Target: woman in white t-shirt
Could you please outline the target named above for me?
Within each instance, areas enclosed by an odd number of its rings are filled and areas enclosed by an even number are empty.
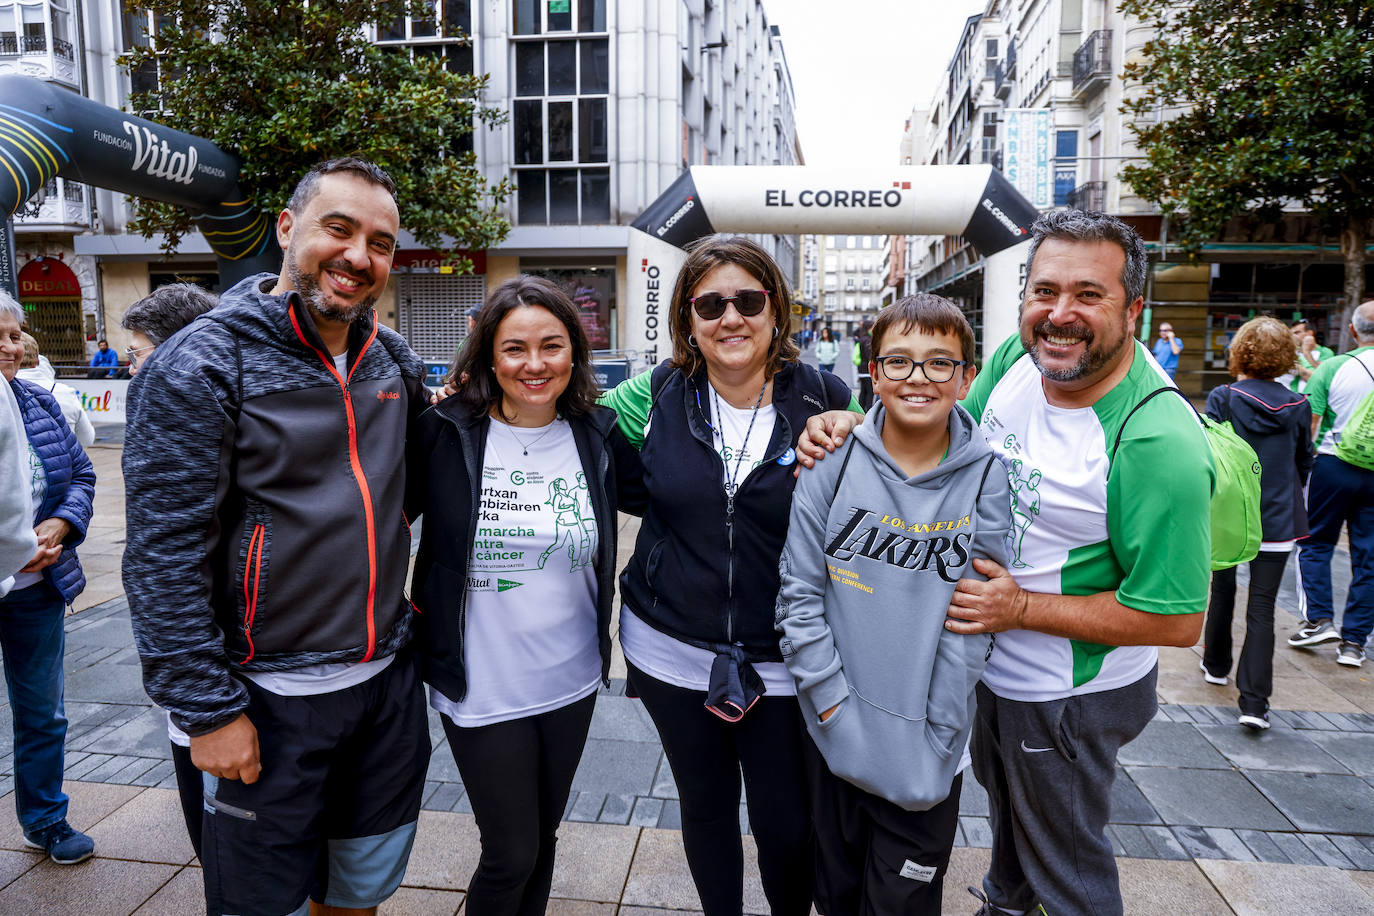
[[[561,289],[544,278],[521,276],[500,285],[477,316],[455,365],[456,393],[422,415],[410,473],[424,520],[412,591],[417,613],[417,642],[432,705],[440,714],[481,834],[482,855],[467,890],[466,912],[543,914],[550,889],[556,834],[590,725],[597,687],[608,683],[617,509],[643,511],[642,473],[637,452],[618,430],[614,411],[596,405],[589,344],[575,308]]]

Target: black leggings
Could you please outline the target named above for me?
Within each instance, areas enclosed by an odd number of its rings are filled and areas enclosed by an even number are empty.
[[[586,741],[595,703],[595,693],[570,705],[538,715],[477,727],[458,727],[446,716],[440,717],[471,804],[480,834],[481,855],[467,892],[465,912],[477,916],[543,916],[551,887],[557,830],[570,793],[572,781]]]
[[[679,791],[684,849],[706,916],[740,916],[743,904],[743,856],[739,822],[740,772],[742,767],[751,828],[757,844],[761,881],[773,916],[804,916],[810,912],[813,887],[811,825],[803,753],[803,727],[796,697],[763,697],[738,724],[725,722],[704,709],[705,692],[689,690],[662,682],[629,664],[628,677],[632,690],[640,696],[658,731]]]
[[[1268,711],[1268,701],[1273,689],[1272,657],[1274,646],[1274,610],[1276,597],[1289,556],[1289,552],[1261,552],[1249,564],[1250,580],[1246,612],[1246,630],[1236,675],[1240,709],[1243,714],[1262,715]],[[1224,676],[1230,672],[1233,656],[1231,631],[1236,591],[1236,569],[1234,567],[1213,572],[1210,602],[1206,618],[1203,662],[1208,672],[1216,676]]]

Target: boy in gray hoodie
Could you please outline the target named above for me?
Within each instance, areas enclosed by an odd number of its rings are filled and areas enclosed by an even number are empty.
[[[1003,564],[1011,521],[1008,479],[970,415],[957,404],[974,378],[974,333],[959,308],[941,297],[918,293],[883,310],[872,331],[871,373],[879,400],[843,449],[801,477],[794,495],[777,611],[783,658],[794,678],[809,735],[807,762],[817,840],[816,905],[823,915],[940,913],[942,885],[956,830],[961,782],[975,705],[974,690],[993,648],[991,635],[961,636],[945,630],[946,609],[960,577],[977,577],[970,559],[983,556]]]

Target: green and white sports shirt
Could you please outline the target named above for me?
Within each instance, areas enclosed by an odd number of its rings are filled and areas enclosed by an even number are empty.
[[[1138,341],[1129,374],[1093,406],[1074,409],[1051,406],[1046,399],[1041,376],[1015,334],[1002,345],[976,378],[964,405],[977,419],[988,441],[1007,469],[1012,491],[1012,526],[1008,535],[1009,571],[1024,590],[1041,593],[1085,596],[1113,590],[1120,604],[1145,612],[1165,614],[1198,613],[1206,609],[1210,578],[1210,504],[1214,475],[1210,450],[1194,412],[1176,396],[1157,396],[1130,418],[1114,459],[1109,453],[1125,418],[1150,392],[1173,383]],[[1021,701],[1038,702],[1123,687],[1146,675],[1158,660],[1154,646],[1111,647],[1024,630],[997,633],[995,648],[982,680],[998,696]]]
[[[1308,381],[1305,392],[1309,400],[1313,415],[1322,419],[1317,435],[1317,454],[1334,456],[1343,429],[1361,402],[1374,388],[1374,347],[1361,347],[1346,354],[1335,356],[1321,362]]]

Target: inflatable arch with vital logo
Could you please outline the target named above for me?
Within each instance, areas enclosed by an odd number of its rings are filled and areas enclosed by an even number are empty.
[[[692,242],[718,232],[788,234],[792,233],[962,235],[984,258],[984,354],[988,354],[1015,330],[1021,287],[1020,272],[1037,210],[992,166],[958,165],[853,169],[800,166],[694,166],[680,176],[632,225],[627,253],[628,300],[623,347],[640,353],[643,362],[650,366],[672,354],[667,311],[676,275]]]
[[[273,230],[274,219],[257,208],[238,183],[239,160],[203,139],[111,108],[30,76],[0,75],[0,222],[6,230],[0,241],[0,289],[16,294],[12,236],[7,222],[21,205],[56,176],[123,193],[171,203],[186,208],[218,258],[224,289],[257,272],[279,270],[281,256]]]

